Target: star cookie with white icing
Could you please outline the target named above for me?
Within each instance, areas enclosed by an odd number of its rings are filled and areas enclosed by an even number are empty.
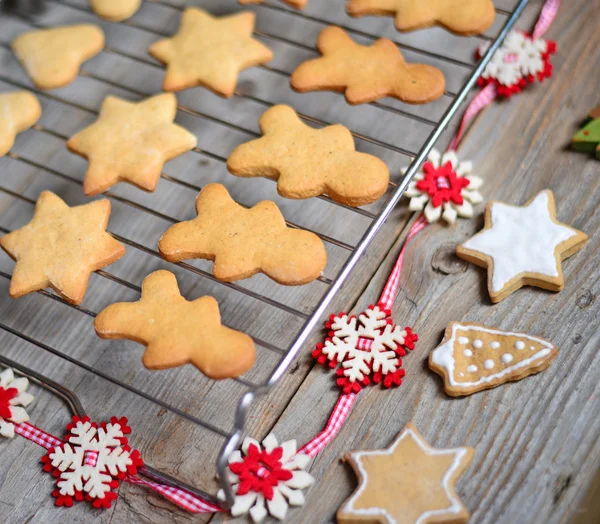
[[[523,206],[512,206],[501,202],[493,201],[488,203],[485,213],[485,226],[483,230],[462,244],[458,246],[456,252],[459,257],[477,265],[488,268],[488,289],[492,303],[498,303],[525,284],[553,291],[561,291],[564,287],[564,283],[561,262],[579,251],[588,239],[586,234],[556,220],[556,212],[553,194],[550,190],[543,190]]]
[[[449,449],[436,449],[428,445],[413,425],[409,422],[389,447],[383,450],[352,452],[345,456],[359,480],[359,486],[349,499],[341,506],[337,513],[338,524],[379,523],[383,524],[406,523],[467,523],[469,513],[456,494],[454,486],[460,476],[468,466],[473,456],[473,449],[468,447]]]
[[[465,396],[486,389],[492,388],[510,381],[516,381],[546,369],[557,355],[558,349],[548,341],[522,333],[505,332],[473,323],[465,323],[451,322],[446,329],[444,339],[441,344],[432,351],[429,357],[429,367],[444,379],[444,391],[451,396]]]

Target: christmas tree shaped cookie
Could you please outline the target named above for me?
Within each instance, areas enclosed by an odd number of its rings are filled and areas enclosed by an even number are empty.
[[[506,382],[519,380],[529,375],[537,373],[547,368],[558,353],[557,348],[543,339],[520,333],[506,332],[476,324],[451,322],[446,329],[444,340],[429,356],[429,367],[443,377],[445,393],[452,396],[462,396],[498,386]]]
[[[35,84],[41,89],[51,89],[65,86],[74,80],[78,73],[81,64],[101,51],[104,45],[104,34],[98,26],[90,24],[81,24],[30,31],[22,34],[11,43],[12,49]]]
[[[214,379],[221,379],[239,376],[251,368],[255,359],[254,342],[250,336],[222,325],[217,301],[212,297],[206,296],[190,301],[181,296],[175,275],[168,271],[159,270],[146,277],[142,284],[142,296],[138,302],[112,304],[99,313],[94,324],[97,333],[101,338],[134,340],[147,346],[142,362],[147,368],[160,370],[191,363],[207,376]]]
[[[572,146],[575,150],[579,151],[595,153],[596,158],[600,160],[600,106],[598,106],[590,112],[588,120],[583,128],[574,135],[572,139]]]

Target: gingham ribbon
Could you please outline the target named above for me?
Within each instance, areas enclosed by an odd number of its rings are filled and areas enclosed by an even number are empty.
[[[331,414],[327,424],[324,430],[298,450],[298,453],[303,453],[313,458],[320,452],[330,443],[340,430],[351,410],[356,399],[356,393],[341,394]]]
[[[492,83],[482,89],[475,97],[468,106],[462,119],[457,133],[450,142],[448,150],[456,150],[469,124],[478,113],[492,102],[496,98],[497,94],[496,86]],[[539,17],[532,34],[532,38],[539,38],[544,35],[552,23],[559,9],[561,0],[547,0],[542,8]]]
[[[158,493],[183,509],[193,513],[210,513],[224,511],[221,507],[215,505],[180,488],[175,487],[146,480],[138,476],[134,476],[128,475],[124,480],[132,484],[144,486]],[[26,422],[18,424],[14,424],[16,433],[46,449],[49,450],[63,444],[62,440]],[[98,452],[87,452],[84,460],[85,464],[93,465],[97,462]]]

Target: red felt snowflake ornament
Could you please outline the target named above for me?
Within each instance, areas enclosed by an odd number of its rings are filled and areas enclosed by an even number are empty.
[[[138,451],[129,447],[126,435],[131,432],[127,419],[112,417],[108,423],[104,422],[100,424],[90,421],[89,417],[74,416],[71,423],[66,426],[67,432],[63,443],[49,450],[48,454],[41,459],[44,471],[51,472],[56,479],[56,488],[52,494],[56,499],[56,506],[71,507],[75,501],[89,501],[94,508],[109,508],[118,495],[115,491],[123,479],[130,475],[135,475],[139,467],[143,466],[143,461]]]
[[[339,365],[336,371],[337,378],[336,382],[344,394],[357,393],[372,381],[386,388],[396,387],[400,385],[405,374],[400,357],[404,357],[407,350],[413,350],[418,337],[409,327],[402,328],[394,324],[389,310],[380,305],[372,305],[357,317],[343,313],[332,315],[325,325],[329,331],[328,336],[324,343],[319,343],[311,354],[322,365],[326,364],[332,369]]]

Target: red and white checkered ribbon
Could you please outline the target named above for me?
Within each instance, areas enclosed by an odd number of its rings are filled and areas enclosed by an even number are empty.
[[[497,90],[495,84],[487,84],[475,97],[468,106],[462,119],[457,133],[450,142],[448,150],[456,150],[469,124],[478,113],[492,102],[497,97]],[[539,38],[544,35],[552,23],[559,9],[561,0],[547,0],[542,8],[541,12],[532,34],[532,38]]]
[[[356,399],[356,393],[341,394],[331,414],[327,424],[324,430],[298,450],[298,453],[303,453],[313,458],[326,447],[330,443],[340,430],[349,414]]]
[[[132,484],[144,486],[158,493],[183,509],[193,513],[210,513],[224,511],[221,507],[215,505],[180,488],[175,487],[146,480],[138,476],[134,476],[128,475],[124,480]],[[44,448],[49,450],[63,444],[62,440],[26,422],[18,424],[14,424],[16,433],[22,436]],[[84,461],[88,465],[93,465],[97,462],[98,452],[87,452]]]

